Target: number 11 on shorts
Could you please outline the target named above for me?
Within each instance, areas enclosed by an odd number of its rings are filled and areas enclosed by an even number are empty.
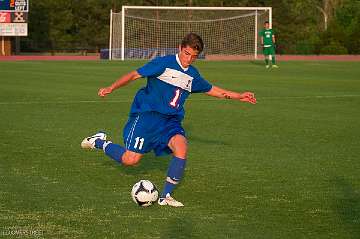
[[[144,140],[144,138],[136,137],[135,139],[135,143],[134,148],[137,149],[141,150],[143,146]]]

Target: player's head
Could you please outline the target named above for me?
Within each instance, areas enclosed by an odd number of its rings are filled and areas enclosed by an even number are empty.
[[[183,39],[179,48],[179,58],[181,63],[183,67],[187,67],[193,63],[197,58],[199,54],[203,51],[204,45],[204,44],[200,36],[194,33],[188,33]]]
[[[204,45],[202,38],[198,35],[194,33],[188,33],[183,39],[181,43],[181,48],[186,47],[188,46],[194,50],[196,50],[199,54],[203,51]]]
[[[265,21],[264,24],[265,29],[269,29],[270,26],[269,21]]]

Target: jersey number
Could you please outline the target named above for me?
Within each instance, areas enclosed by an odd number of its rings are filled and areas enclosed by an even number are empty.
[[[170,103],[171,106],[176,107],[180,96],[180,89],[178,89],[175,91],[175,95],[174,97]]]
[[[140,151],[142,149],[144,141],[144,138],[136,137],[135,139],[135,143],[134,148],[137,149],[137,147]]]

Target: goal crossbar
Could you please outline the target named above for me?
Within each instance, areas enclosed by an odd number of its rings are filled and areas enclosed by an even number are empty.
[[[151,9],[155,10],[159,9],[178,10],[265,10],[269,11],[273,8],[269,7],[192,7],[172,6],[122,6],[122,8],[123,10],[128,9]]]

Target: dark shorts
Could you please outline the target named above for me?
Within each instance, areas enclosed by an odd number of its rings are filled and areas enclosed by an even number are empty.
[[[123,138],[126,149],[135,152],[139,153],[144,154],[153,150],[156,155],[158,156],[172,153],[171,149],[168,146],[168,142],[174,135],[179,134],[185,136],[185,132],[181,125],[181,119],[175,116],[171,116],[165,115],[155,112],[143,112],[145,113],[132,114],[129,118],[127,123],[124,128],[123,133]]]
[[[275,55],[275,49],[272,45],[271,47],[264,47],[263,50],[263,54],[267,56],[268,55]]]

